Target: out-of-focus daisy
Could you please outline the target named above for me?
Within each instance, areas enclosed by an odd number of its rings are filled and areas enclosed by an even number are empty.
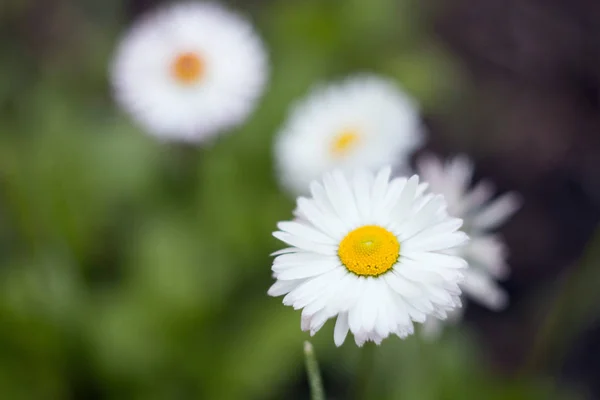
[[[470,243],[455,251],[455,254],[466,259],[470,265],[460,286],[467,297],[492,310],[502,309],[507,304],[508,298],[503,289],[498,285],[497,280],[507,277],[509,269],[506,263],[507,249],[502,239],[497,234],[489,233],[502,224],[520,208],[520,198],[514,193],[507,193],[493,200],[494,188],[492,184],[483,180],[470,189],[474,165],[464,156],[457,156],[444,163],[433,155],[425,155],[418,160],[418,172],[423,179],[429,183],[429,189],[434,193],[442,194],[447,201],[449,214],[463,219],[464,223],[463,229],[470,237]],[[429,319],[425,327],[425,332],[434,335],[440,332],[441,326],[438,320]],[[457,320],[461,315],[462,309],[456,311],[449,320]]]
[[[162,139],[184,141],[201,141],[244,120],[254,108],[265,85],[268,67],[264,46],[249,22],[213,3],[190,2],[163,7],[142,18],[133,25],[118,47],[112,66],[111,75],[115,96],[119,104],[126,110],[147,130]]]
[[[460,305],[460,291],[458,283],[467,264],[462,258],[443,253],[467,242],[466,234],[458,230],[463,221],[448,216],[443,196],[424,193],[426,185],[419,185],[419,177],[390,179],[391,170],[388,166],[375,176],[363,169],[349,175],[338,170],[324,175],[322,183],[313,180],[310,186],[311,198],[298,198],[299,221],[280,222],[274,236],[290,246],[277,252],[272,267],[276,281],[268,291],[271,296],[285,295],[282,303],[302,310],[301,328],[315,334],[329,318],[337,317],[334,335],[335,344],[340,347],[350,329],[359,347],[367,341],[379,343],[393,333],[403,338],[413,333],[413,322],[424,322],[428,315],[444,319],[449,311]]]
[[[280,181],[294,195],[307,194],[310,181],[321,178],[322,174],[333,169],[350,170],[354,168],[367,168],[374,171],[386,165],[391,165],[400,170],[408,164],[408,156],[423,141],[423,136],[416,103],[392,82],[372,75],[360,75],[346,79],[340,83],[317,88],[293,108],[290,116],[278,135],[275,147],[275,155]]]

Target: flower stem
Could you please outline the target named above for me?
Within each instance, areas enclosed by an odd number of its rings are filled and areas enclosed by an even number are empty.
[[[313,347],[311,343],[305,340],[304,345],[305,362],[310,388],[311,396],[311,400],[325,400],[325,395],[321,376],[317,359],[316,358]]]
[[[372,397],[369,396],[371,381],[375,364],[375,353],[377,346],[373,343],[366,343],[364,347],[361,350],[356,377],[356,387],[354,393],[355,398],[358,400],[370,399]]]

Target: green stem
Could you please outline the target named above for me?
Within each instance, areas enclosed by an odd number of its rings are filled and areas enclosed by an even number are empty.
[[[174,196],[180,198],[184,198],[194,192],[198,187],[198,183],[200,178],[199,163],[201,156],[202,149],[194,144],[188,143],[171,143],[165,147],[169,153],[166,161],[165,170],[165,175],[168,192]]]
[[[310,388],[311,396],[311,400],[325,400],[325,395],[321,376],[317,359],[316,358],[313,347],[311,343],[305,340],[304,345],[305,362]]]
[[[370,391],[371,381],[375,364],[375,353],[377,346],[373,343],[367,342],[361,350],[356,377],[356,387],[354,395],[357,400],[369,399],[373,397],[369,395]]]

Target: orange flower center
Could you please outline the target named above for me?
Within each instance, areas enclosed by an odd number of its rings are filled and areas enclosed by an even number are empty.
[[[349,152],[352,148],[356,146],[360,138],[358,132],[354,129],[344,129],[337,134],[334,138],[331,144],[330,150],[333,155],[337,157],[343,156]]]
[[[179,54],[174,60],[172,66],[172,73],[174,78],[180,83],[188,85],[196,83],[203,77],[205,70],[205,62],[197,53],[191,52],[185,52]]]

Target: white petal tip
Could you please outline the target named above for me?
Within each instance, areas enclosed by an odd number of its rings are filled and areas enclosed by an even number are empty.
[[[501,311],[507,308],[509,304],[508,296],[504,295],[497,298],[492,301],[489,302],[489,308],[494,311]]]
[[[285,233],[278,231],[274,231],[276,232],[272,232],[272,236],[278,239],[278,240],[282,240],[280,236]]]

